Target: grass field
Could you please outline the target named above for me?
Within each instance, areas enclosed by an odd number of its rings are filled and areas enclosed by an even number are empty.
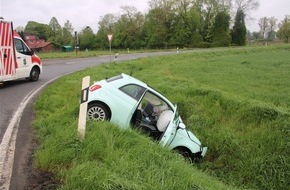
[[[37,53],[38,56],[42,59],[47,59],[64,58],[75,58],[90,57],[106,55],[108,55],[111,53],[108,51],[80,51],[62,52],[58,51],[60,52]]]
[[[160,51],[177,51],[175,50],[170,49],[164,50],[147,50],[149,49],[131,50],[123,49],[119,50],[113,49],[111,52],[107,50],[102,50],[104,51],[98,50],[79,51],[63,52],[62,51],[48,52],[42,53],[40,52],[36,54],[42,59],[46,59],[65,58],[76,58],[93,57],[105,55],[115,55],[116,53],[120,54],[137,53],[149,52]]]
[[[127,62],[107,64],[91,69],[82,71],[62,78],[48,87],[38,100],[35,106],[36,110],[36,119],[33,124],[36,130],[41,144],[36,153],[36,166],[40,169],[54,172],[60,183],[59,189],[191,189],[288,189],[290,176],[289,158],[290,100],[290,46],[286,45],[279,46],[233,48],[219,49],[178,54],[162,57],[144,58]],[[139,135],[137,131],[127,130],[121,130],[112,124],[106,122],[98,123],[88,122],[86,136],[83,142],[77,141],[77,127],[81,82],[82,76],[91,75],[91,81],[101,79],[122,73],[128,73],[133,72],[133,76],[142,80],[166,96],[179,107],[179,111],[185,123],[209,149],[204,161],[200,164],[192,165],[183,161],[180,157],[168,150],[161,147],[146,137]]]

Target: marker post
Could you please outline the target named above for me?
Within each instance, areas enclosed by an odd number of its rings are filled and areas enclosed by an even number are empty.
[[[81,99],[80,106],[79,114],[78,129],[78,134],[81,140],[83,140],[85,135],[86,125],[86,118],[87,112],[88,98],[89,88],[90,80],[90,76],[87,76],[83,78],[82,83]]]

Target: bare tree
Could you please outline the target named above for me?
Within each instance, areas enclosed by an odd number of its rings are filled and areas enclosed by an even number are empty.
[[[260,17],[258,24],[260,28],[261,37],[264,39],[267,37],[265,36],[269,28],[269,21],[267,17],[262,17],[261,19]]]
[[[277,25],[278,19],[274,17],[271,17],[268,19],[269,23],[269,31],[275,31],[277,29]]]
[[[250,11],[253,10],[257,9],[259,6],[259,1],[257,0],[234,0],[234,4],[237,11],[240,10],[242,10],[243,11],[245,15],[249,14]]]
[[[268,40],[274,40],[276,38],[276,34],[275,30],[277,29],[277,25],[278,19],[274,17],[270,17],[269,19],[268,17],[268,26],[269,24],[268,29]]]

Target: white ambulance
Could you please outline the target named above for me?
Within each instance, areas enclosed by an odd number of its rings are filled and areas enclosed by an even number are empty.
[[[13,31],[13,26],[12,22],[7,22],[0,19],[0,83],[7,81],[15,80],[20,79],[28,79],[31,81],[37,81],[42,70],[42,65],[41,61],[37,55],[29,48],[16,31]]]

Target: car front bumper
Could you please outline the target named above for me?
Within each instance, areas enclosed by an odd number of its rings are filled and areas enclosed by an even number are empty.
[[[208,147],[203,147],[202,150],[201,155],[203,158],[206,154]]]

